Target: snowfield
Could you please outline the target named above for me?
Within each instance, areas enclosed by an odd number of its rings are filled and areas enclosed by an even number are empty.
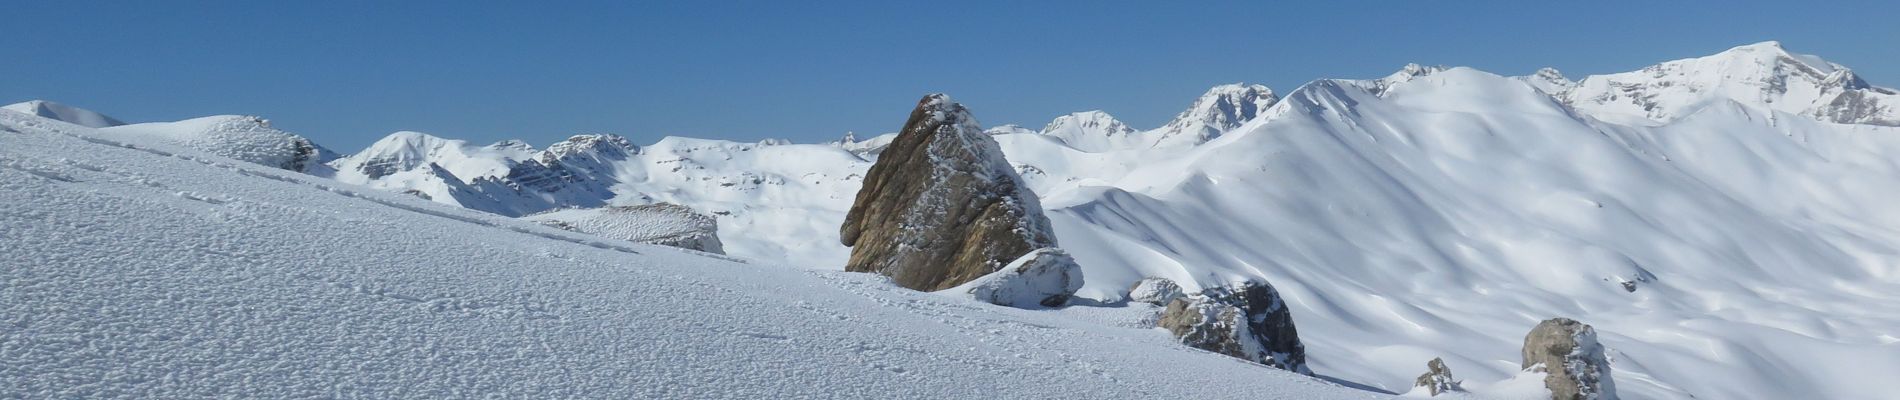
[[[1067,398],[1081,397],[1364,398],[1370,394],[1176,345],[1161,331],[1104,326],[1055,313],[1010,309],[899,289],[872,275],[811,271],[579,235],[526,222],[216,156],[157,139],[119,142],[88,128],[0,110],[0,260],[0,385],[8,395],[37,398],[345,397],[349,398],[533,397],[656,398]]]

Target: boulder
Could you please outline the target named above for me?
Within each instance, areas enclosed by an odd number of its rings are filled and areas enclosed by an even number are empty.
[[[1434,358],[1427,363],[1428,371],[1415,380],[1415,387],[1425,388],[1432,397],[1443,393],[1453,391],[1462,391],[1461,382],[1455,379],[1449,369],[1441,358]]]
[[[1148,277],[1138,282],[1129,290],[1129,301],[1153,304],[1164,306],[1176,299],[1186,295],[1181,287],[1173,281],[1164,278]]]
[[[1289,310],[1273,288],[1264,282],[1246,281],[1226,287],[1210,288],[1199,293],[1170,301],[1156,326],[1169,331],[1185,345],[1247,360],[1273,367],[1310,375],[1311,371],[1306,365],[1303,345],[1299,339]]]
[[[903,128],[870,168],[841,229],[842,244],[854,248],[845,270],[884,274],[900,286],[922,291],[938,291],[955,287],[995,272],[1033,250],[1057,246],[1052,230],[1037,200],[1005,158],[998,144],[982,130],[966,108],[942,94],[931,94],[919,101]]]
[[[946,291],[952,293],[968,295],[977,300],[994,304],[1019,308],[1056,307],[1064,305],[1083,284],[1082,271],[1069,254],[1058,248],[1042,248],[1024,255],[998,271]]]
[[[1566,318],[1554,318],[1540,323],[1527,334],[1522,351],[1522,367],[1528,370],[1545,373],[1545,385],[1552,393],[1552,398],[1556,400],[1612,400],[1617,398],[1611,376],[1611,371],[1604,347],[1598,342],[1594,329],[1589,325]]]

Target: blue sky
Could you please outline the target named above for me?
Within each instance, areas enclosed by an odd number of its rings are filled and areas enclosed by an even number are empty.
[[[846,131],[872,134],[897,130],[917,96],[946,91],[971,107],[985,124],[1016,123],[1036,128],[1063,113],[1101,108],[1142,129],[1161,125],[1211,85],[1241,81],[1264,84],[1284,93],[1311,79],[1382,77],[1409,62],[1466,66],[1516,76],[1550,65],[1572,76],[1631,70],[1656,62],[1709,54],[1737,45],[1777,39],[1794,52],[1816,54],[1855,69],[1875,85],[1900,83],[1900,2],[1652,2],[1353,1],[1276,4],[1282,2],[1026,1],[745,2],[155,1],[26,1],[8,5],[0,32],[10,43],[0,66],[0,104],[39,98],[65,102],[131,121],[173,120],[215,114],[258,114],[339,151],[352,152],[393,131],[414,130],[482,142],[519,137],[541,146],[575,133],[618,133],[645,144],[667,135],[753,140],[772,137],[808,142],[834,139]]]

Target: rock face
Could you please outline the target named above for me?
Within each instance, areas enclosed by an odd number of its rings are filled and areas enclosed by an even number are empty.
[[[1249,281],[1226,287],[1210,288],[1198,294],[1176,299],[1169,303],[1157,326],[1168,330],[1185,345],[1304,374],[1312,374],[1305,362],[1304,346],[1300,341],[1289,311],[1275,289],[1263,282]]]
[[[999,305],[1021,308],[1048,307],[1058,307],[1064,305],[1083,284],[1082,270],[1067,252],[1058,248],[1041,248],[1024,255],[998,271],[945,291],[955,293],[966,294],[977,300]]]
[[[1430,395],[1434,396],[1451,391],[1463,391],[1460,381],[1456,380],[1441,358],[1434,358],[1428,362],[1428,372],[1415,379],[1415,387],[1421,387],[1426,389]]]
[[[723,245],[717,235],[717,221],[711,216],[698,213],[687,207],[669,203],[658,203],[636,206],[613,206],[591,209],[564,209],[526,216],[521,218],[562,229],[635,242],[683,248],[717,254],[724,254]]]
[[[1545,384],[1555,400],[1611,400],[1617,398],[1611,376],[1611,371],[1604,349],[1598,342],[1593,328],[1580,322],[1565,318],[1554,318],[1540,323],[1527,334],[1522,352],[1522,368],[1546,373]]]
[[[1176,299],[1185,296],[1181,287],[1173,281],[1163,278],[1149,277],[1141,280],[1130,289],[1129,301],[1153,304],[1165,306]]]
[[[925,96],[916,106],[904,127],[869,170],[841,229],[842,243],[854,248],[845,269],[854,272],[872,272],[889,276],[900,286],[922,291],[936,291],[954,287],[996,271],[1030,251],[1057,245],[1040,205],[1005,158],[997,143],[982,131],[967,109],[941,93]]]

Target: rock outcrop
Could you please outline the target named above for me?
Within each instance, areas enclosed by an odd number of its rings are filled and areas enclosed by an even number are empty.
[[[1174,282],[1165,278],[1149,277],[1141,280],[1131,287],[1129,294],[1129,301],[1165,306],[1176,299],[1185,296],[1182,288]]]
[[[977,300],[994,304],[1019,308],[1058,307],[1066,304],[1083,283],[1082,270],[1067,252],[1057,248],[1041,248],[1024,255],[998,271],[945,291],[958,294],[966,294]]]
[[[1169,303],[1157,326],[1168,330],[1185,345],[1247,360],[1273,367],[1306,374],[1312,373],[1306,365],[1303,345],[1300,341],[1290,313],[1275,289],[1263,282],[1247,281],[1227,287],[1210,288],[1200,293],[1176,299]]]
[[[1546,373],[1545,384],[1555,400],[1612,400],[1617,398],[1611,376],[1610,366],[1604,349],[1598,342],[1593,328],[1580,322],[1565,318],[1554,318],[1540,323],[1527,334],[1522,351],[1522,367],[1528,370]]]
[[[717,254],[724,254],[723,244],[717,236],[717,220],[711,216],[698,213],[687,207],[669,203],[657,203],[635,206],[613,206],[590,209],[564,209],[526,216],[521,218],[553,227],[615,239],[695,250]]]
[[[1033,250],[1057,245],[1050,226],[1037,200],[1005,158],[998,144],[982,130],[966,108],[942,94],[931,94],[920,100],[904,127],[869,170],[841,229],[842,243],[854,248],[845,269],[854,272],[871,272],[890,276],[897,285],[921,291],[937,291],[951,288],[992,273]]]
[[[1415,379],[1415,387],[1425,388],[1432,397],[1443,393],[1453,391],[1462,391],[1461,382],[1455,379],[1450,370],[1441,358],[1435,358],[1426,363],[1429,371]]]

